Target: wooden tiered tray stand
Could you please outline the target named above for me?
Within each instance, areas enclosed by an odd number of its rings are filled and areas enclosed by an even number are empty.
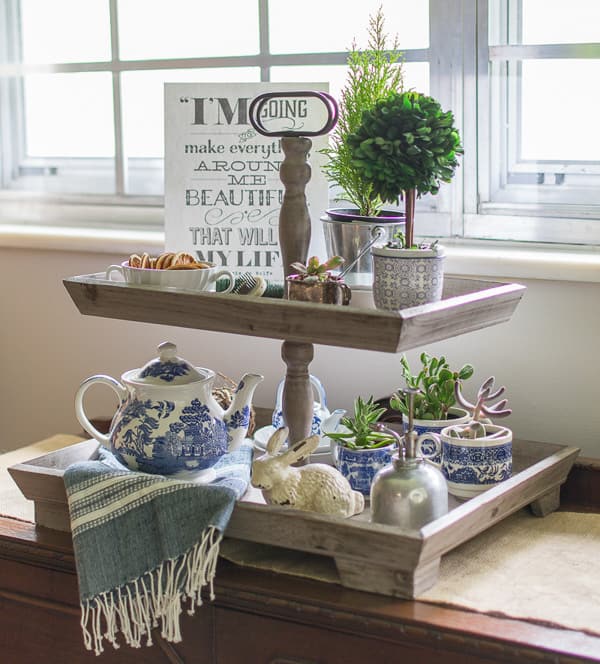
[[[84,314],[255,336],[283,339],[282,353],[287,365],[287,382],[301,395],[308,378],[314,343],[394,353],[508,320],[524,291],[520,285],[448,278],[442,301],[393,313],[381,312],[369,307],[321,305],[243,296],[159,290],[155,288],[109,282],[100,274],[71,277],[63,282],[78,308]],[[541,517],[559,506],[559,487],[564,482],[578,452],[575,447],[516,441],[514,445],[514,474],[511,479],[466,502],[451,501],[450,513],[415,532],[369,522],[369,511],[346,520],[263,504],[261,492],[251,492],[235,509],[226,534],[234,538],[327,556],[334,560],[343,586],[410,599],[435,584],[442,555],[526,505]],[[37,523],[68,531],[69,525],[62,473],[71,462],[94,457],[98,446],[94,441],[87,441],[10,469],[25,496],[35,501]],[[307,406],[301,399],[288,400],[288,416],[301,431],[306,426]],[[319,310],[319,325],[312,324],[315,305]]]
[[[446,277],[442,301],[395,312],[382,312],[370,307],[322,305],[237,295],[164,290],[107,281],[101,273],[65,279],[64,284],[82,314],[277,339],[281,339],[286,372],[283,394],[283,413],[292,440],[299,440],[310,433],[313,397],[308,373],[315,344],[395,353],[509,320],[525,289],[519,285]],[[515,474],[512,479],[463,504],[454,504],[450,513],[415,532],[402,531],[397,528],[370,523],[368,511],[354,519],[343,520],[252,502],[252,497],[236,506],[227,532],[229,536],[333,557],[343,586],[403,597],[413,597],[435,583],[441,555],[529,503],[537,514],[543,515],[559,506],[559,491],[579,450],[572,448],[525,443],[514,445]],[[279,174],[286,188],[279,220],[279,240],[285,276],[294,261],[306,262],[311,230],[304,189],[311,175],[306,156],[312,143],[305,137],[283,137],[281,143],[285,157]],[[56,503],[49,506],[30,492],[40,516],[45,511],[53,518],[57,516]],[[54,481],[60,478],[65,458],[54,457]],[[82,447],[84,456],[95,451],[87,445]],[[318,324],[314,324],[318,306]]]

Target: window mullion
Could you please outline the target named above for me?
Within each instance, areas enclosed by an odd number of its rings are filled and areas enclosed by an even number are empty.
[[[113,111],[115,154],[115,191],[116,195],[124,195],[126,191],[126,163],[123,139],[123,126],[121,80],[121,75],[118,67],[119,55],[119,39],[118,16],[117,0],[109,0],[110,12],[111,46],[112,82],[113,100]]]
[[[429,11],[429,41],[430,85],[431,95],[440,101],[442,107],[452,110],[462,138],[464,128],[463,121],[463,4],[472,4],[471,0],[430,0]],[[449,211],[451,220],[450,228],[444,230],[451,235],[462,234],[463,199],[462,195],[464,174],[464,169],[458,169],[451,185],[443,188],[436,198],[436,206],[445,211]]]
[[[0,146],[0,186],[7,189],[13,180],[18,177],[19,165],[25,157],[25,128],[23,120],[24,116],[24,98],[23,79],[21,75],[0,77]],[[3,19],[0,23],[0,63],[10,64],[21,61],[20,5],[19,0],[4,0],[0,5]]]
[[[464,41],[465,47],[463,51],[463,131],[462,135],[464,151],[463,160],[463,213],[476,213],[478,198],[478,133],[480,129],[477,122],[478,107],[481,101],[480,79],[483,72],[487,77],[487,59],[484,60],[485,68],[482,73],[480,49],[486,51],[487,41],[481,42],[479,31],[480,13],[487,17],[487,10],[479,5],[476,0],[465,0],[464,7],[463,21]],[[464,215],[461,224],[456,234],[464,234]]]
[[[262,62],[260,66],[260,81],[265,82],[270,81],[270,66],[268,63],[270,52],[270,36],[269,19],[268,0],[258,0],[259,22],[259,52]]]

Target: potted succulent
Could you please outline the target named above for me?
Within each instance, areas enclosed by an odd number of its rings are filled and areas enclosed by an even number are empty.
[[[372,248],[374,280],[373,293],[376,306],[381,309],[394,310],[439,300],[442,294],[443,276],[443,249],[436,243],[416,243],[414,239],[415,198],[428,193],[437,194],[442,182],[450,182],[458,165],[458,157],[463,151],[452,112],[443,110],[436,99],[415,91],[399,92],[392,91],[363,113],[361,124],[346,138],[353,165],[364,180],[382,200],[391,202],[403,197],[405,208],[405,230],[383,246]]]
[[[403,90],[403,65],[397,37],[390,44],[384,30],[385,18],[380,8],[369,20],[367,48],[362,51],[353,43],[347,59],[348,75],[339,100],[339,116],[337,125],[331,136],[331,146],[321,151],[326,160],[322,170],[329,181],[341,189],[341,193],[336,200],[349,202],[350,207],[328,209],[321,218],[328,252],[342,253],[350,263],[356,257],[349,252],[358,250],[367,243],[375,224],[385,227],[388,240],[397,231],[403,228],[403,212],[396,210],[383,210],[384,201],[372,185],[364,179],[354,163],[347,138],[361,125],[363,112],[371,108],[380,99],[386,97],[389,92]],[[355,277],[359,273],[367,273],[370,283],[372,270],[372,256],[367,252],[350,271],[350,277]]]
[[[351,298],[351,291],[342,278],[332,272],[342,265],[345,259],[337,255],[329,258],[325,262],[320,262],[319,258],[315,256],[310,257],[306,264],[295,262],[290,266],[295,272],[287,276],[285,282],[285,293],[287,299],[316,303],[348,305]]]
[[[402,375],[406,387],[414,391],[413,420],[413,429],[419,436],[427,432],[439,432],[450,424],[464,424],[473,419],[466,408],[457,405],[456,388],[473,375],[474,370],[471,364],[466,364],[457,370],[453,370],[444,356],[436,357],[424,352],[420,355],[421,366],[418,373],[413,373],[405,354],[400,359]],[[388,400],[382,399],[378,402],[383,406],[387,401],[389,408],[382,419],[395,428],[393,423],[398,420],[397,414],[401,414],[403,431],[407,426],[407,420],[409,409],[408,399],[403,390],[396,390]],[[434,447],[429,443],[423,443],[422,450],[432,462],[439,465],[441,461],[440,454],[433,455]]]
[[[373,427],[385,412],[385,408],[379,406],[374,401],[372,396],[365,400],[360,396],[355,400],[353,416],[342,417],[340,423],[345,430],[325,433],[331,440],[332,456],[336,467],[348,480],[352,488],[368,497],[373,479],[379,470],[391,463],[392,454],[396,451],[396,440],[392,434],[382,431],[375,430]]]
[[[441,469],[447,480],[449,493],[461,498],[470,498],[490,488],[511,477],[512,471],[512,432],[509,428],[493,424],[489,418],[507,417],[513,411],[507,407],[507,400],[503,399],[492,405],[488,403],[503,395],[505,387],[494,389],[494,377],[489,377],[479,388],[476,399],[473,404],[463,397],[459,381],[455,386],[455,395],[458,402],[470,412],[470,421],[459,424],[455,423],[446,427],[438,434],[430,432],[424,435],[437,452],[441,451],[442,459]],[[423,450],[424,440],[420,440],[422,455],[431,459],[429,452]]]

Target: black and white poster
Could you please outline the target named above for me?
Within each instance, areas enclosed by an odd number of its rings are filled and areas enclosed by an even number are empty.
[[[279,168],[284,158],[278,138],[259,135],[249,122],[248,113],[252,98],[264,92],[306,90],[327,91],[327,84],[287,83],[165,83],[165,227],[167,251],[187,251],[198,258],[229,269],[236,275],[247,272],[280,282],[283,278],[278,236],[279,214],[285,188],[279,179]],[[327,145],[327,136],[314,136],[309,157],[312,173],[306,189],[307,203],[312,225],[310,254],[325,258],[325,246],[319,217],[328,206],[328,186],[320,168],[323,158],[318,152]]]

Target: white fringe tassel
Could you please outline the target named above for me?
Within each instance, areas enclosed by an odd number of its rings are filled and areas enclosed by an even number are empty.
[[[122,587],[99,595],[81,604],[81,623],[85,648],[98,655],[104,651],[103,640],[107,639],[115,648],[119,648],[116,638],[120,630],[128,646],[139,648],[142,644],[142,638],[146,636],[146,646],[152,646],[151,629],[160,626],[162,638],[170,642],[177,643],[181,641],[180,618],[183,600],[189,600],[188,614],[193,615],[196,607],[202,605],[201,592],[205,586],[209,585],[210,599],[214,600],[213,584],[218,557],[221,533],[211,525],[203,534],[202,540],[179,558],[165,561],[156,569]]]

